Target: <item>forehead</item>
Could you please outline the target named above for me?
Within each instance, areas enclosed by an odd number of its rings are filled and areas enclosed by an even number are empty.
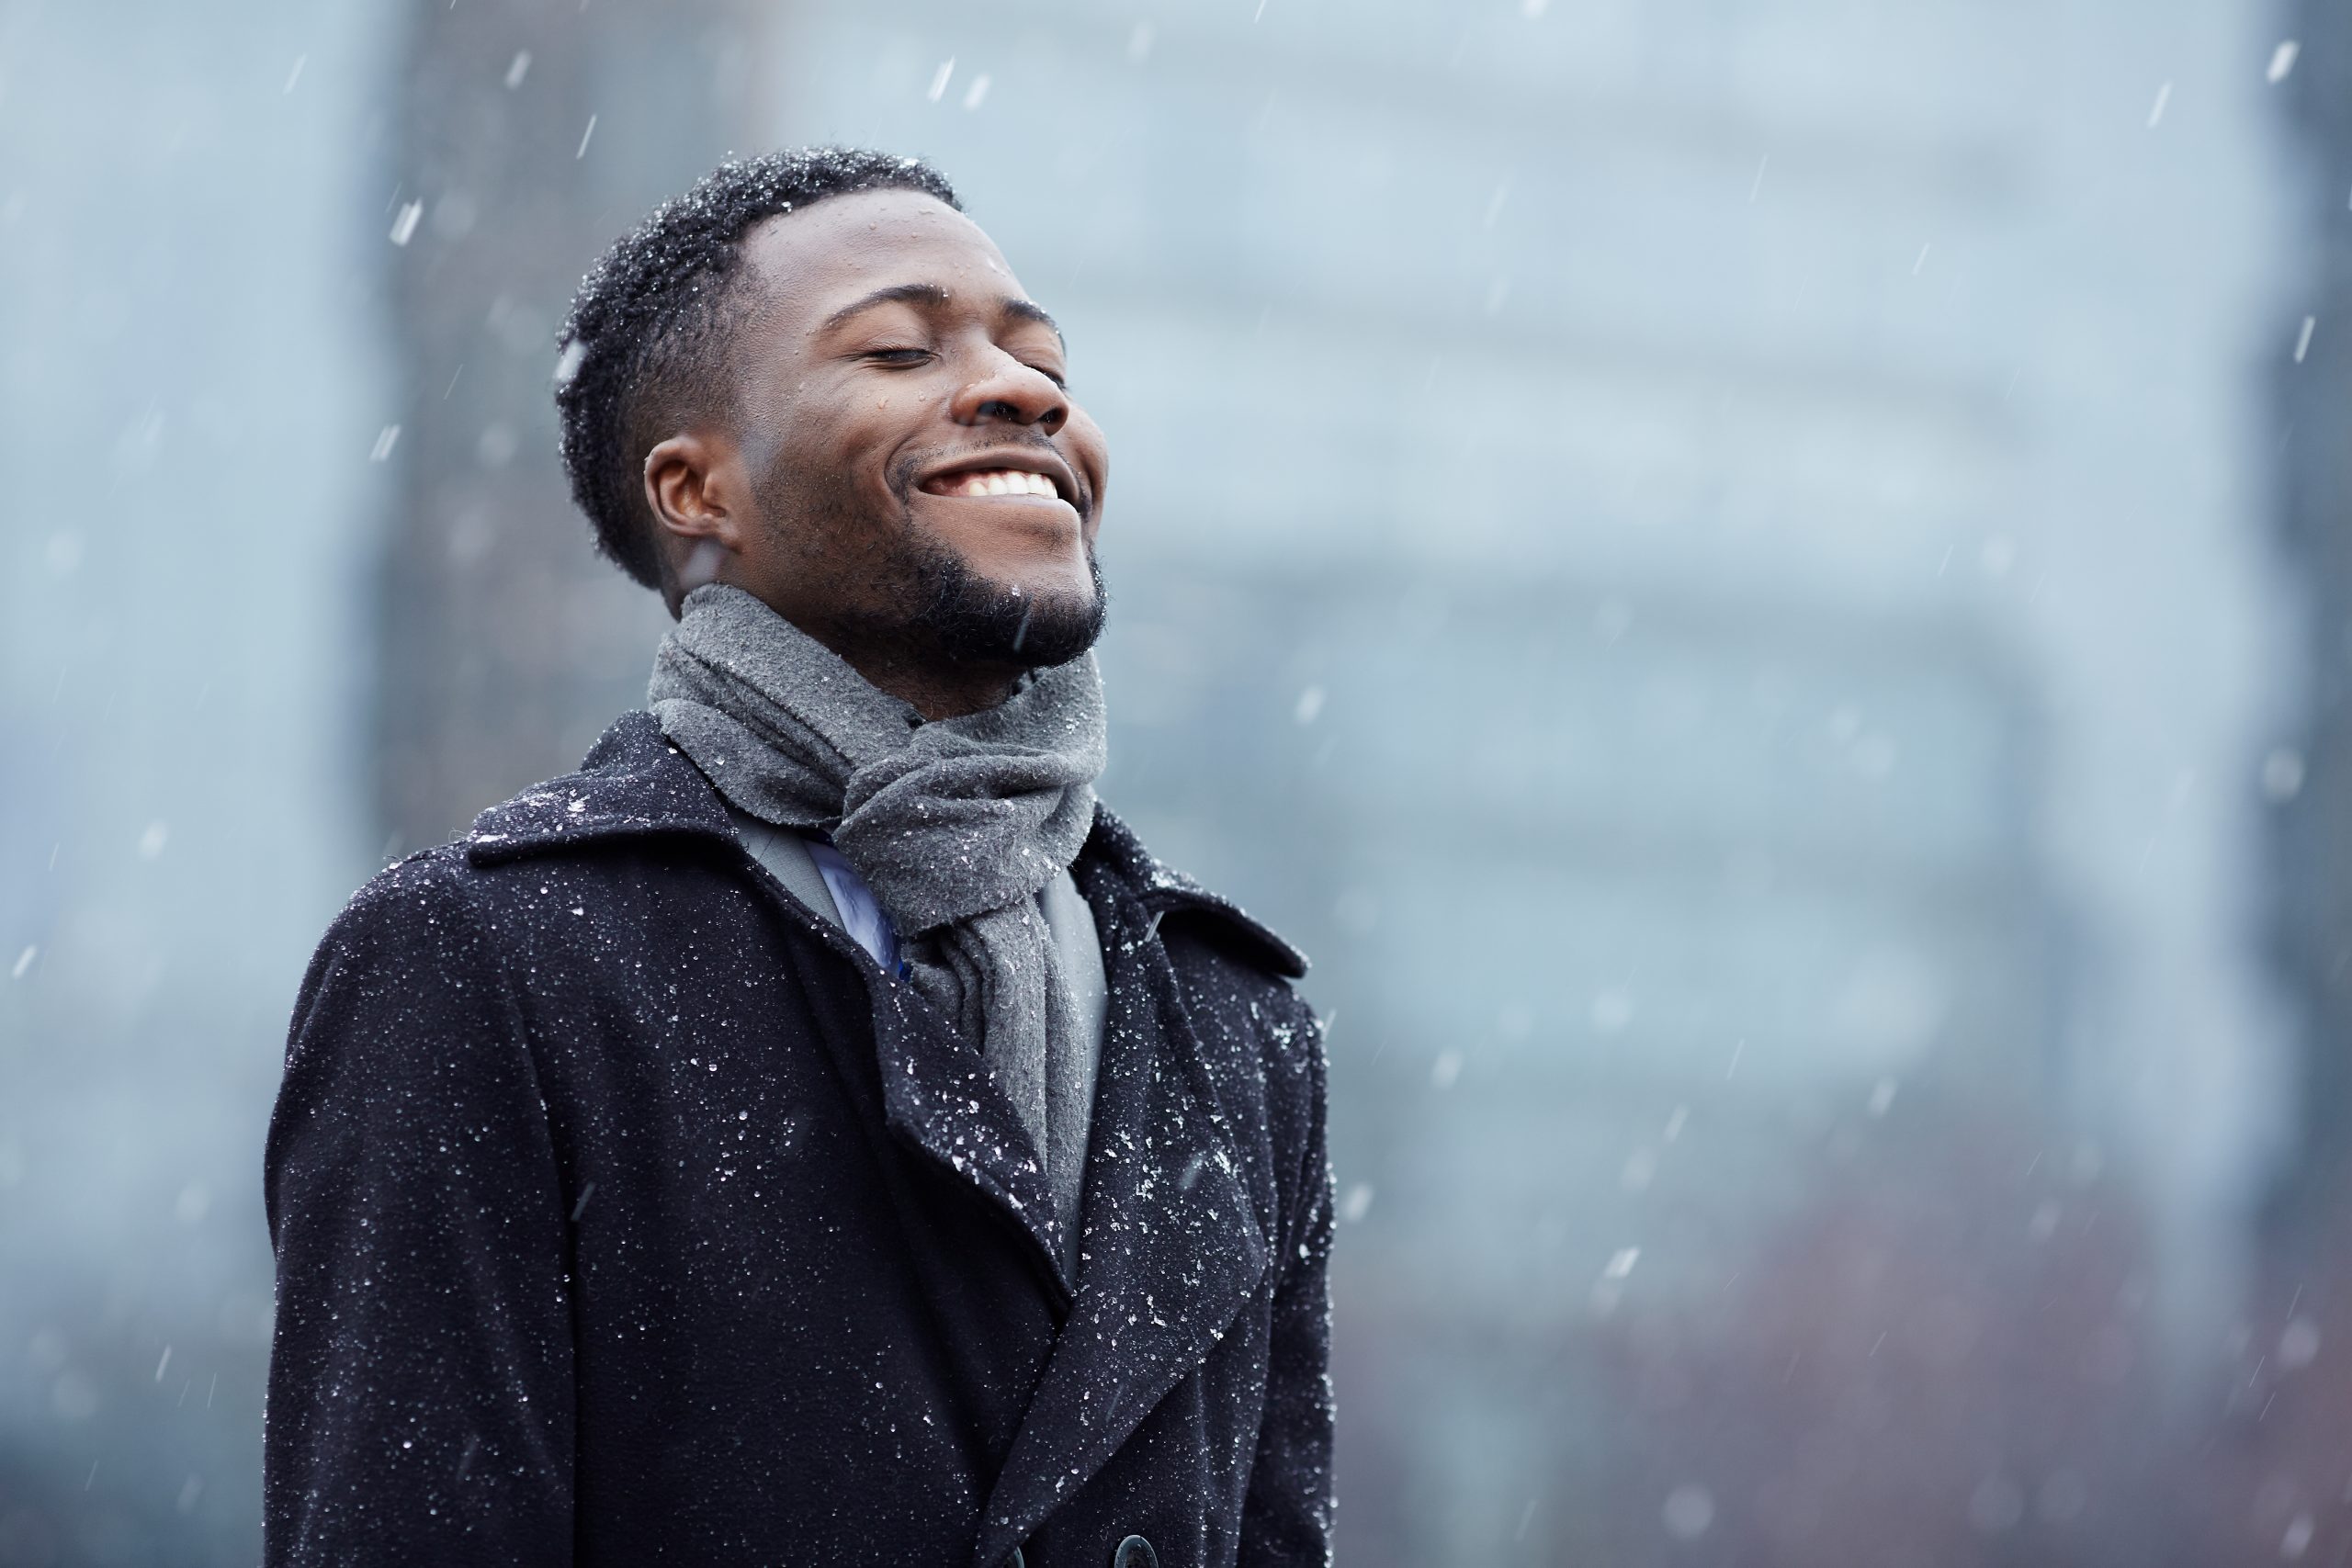
[[[1025,297],[1008,264],[986,233],[968,218],[925,194],[888,189],[825,198],[797,211],[766,219],[743,242],[743,255],[763,286],[772,310],[805,328],[823,321],[835,310],[876,289],[907,283],[938,285],[958,302],[984,306]]]

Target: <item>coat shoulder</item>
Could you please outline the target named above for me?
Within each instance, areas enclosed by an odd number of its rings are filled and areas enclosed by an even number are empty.
[[[458,840],[416,852],[380,871],[348,899],[321,943],[313,969],[367,956],[377,962],[448,964],[460,960],[488,962],[492,931],[514,934],[518,919],[527,925],[548,914],[548,882],[569,850],[628,838],[678,833],[731,838],[733,830],[707,780],[667,741],[651,714],[625,714],[595,745],[579,770],[530,787],[479,814],[469,832]]]
[[[616,837],[680,834],[731,839],[734,831],[716,790],[684,754],[670,742],[652,714],[637,710],[617,718],[576,771],[534,786],[480,814],[461,845],[469,862],[481,868],[541,852]]]
[[[473,931],[478,923],[472,885],[476,879],[460,845],[452,842],[416,852],[383,869],[349,897],[321,943],[322,958],[350,948],[409,940],[424,931],[450,934]]]
[[[1165,935],[1192,934],[1238,961],[1284,982],[1305,977],[1309,961],[1298,949],[1230,899],[1214,892],[1151,853],[1128,826],[1100,804],[1085,852],[1121,877],[1154,917]]]
[[[413,1146],[413,1130],[434,1116],[466,1118],[531,1077],[502,946],[471,884],[473,874],[454,845],[416,853],[383,871],[354,895],[322,937],[308,968],[289,1024],[281,1084],[268,1140],[266,1195],[275,1229],[287,1163],[317,1157],[340,1171],[378,1128],[404,1127],[386,1146]]]
[[[1295,983],[1305,976],[1308,961],[1295,947],[1236,905],[1151,855],[1128,828],[1106,809],[1100,809],[1088,850],[1149,912],[1182,991],[1189,1014],[1204,1044],[1239,1076],[1225,1087],[1251,1100],[1260,1096],[1276,1128],[1299,1137],[1319,1116],[1328,1075],[1321,1021]]]
[[[480,987],[501,968],[489,933],[492,923],[479,898],[478,874],[467,863],[461,848],[451,843],[419,852],[384,869],[351,896],[323,935],[313,955],[297,1004],[295,1040],[302,1036],[301,1022],[329,992],[351,1003],[405,1011],[429,1009],[442,993]]]

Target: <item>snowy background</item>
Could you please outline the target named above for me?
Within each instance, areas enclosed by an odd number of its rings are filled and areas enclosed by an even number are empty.
[[[285,1016],[311,942],[372,869],[576,757],[640,693],[660,611],[592,555],[555,464],[550,341],[576,277],[607,242],[727,152],[842,138],[932,156],[1070,333],[1078,387],[1113,439],[1110,796],[1159,850],[1302,942],[1332,1030],[1343,1560],[1380,1564],[2177,1564],[2340,1560],[2352,1546],[2352,619],[2351,353],[2352,28],[2321,0],[1453,0],[762,4],[748,0],[243,0],[235,5],[0,2],[0,1564],[252,1562],[270,1283],[257,1172]]]

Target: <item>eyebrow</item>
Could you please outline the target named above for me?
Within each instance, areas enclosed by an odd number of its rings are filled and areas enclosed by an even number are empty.
[[[947,288],[934,283],[913,282],[880,288],[836,310],[826,319],[822,330],[831,330],[867,310],[882,305],[900,302],[938,309],[949,304],[952,297]],[[1042,325],[1060,338],[1064,335],[1057,321],[1039,305],[1023,298],[1007,300],[1001,308],[1004,317]]]
[[[1054,333],[1057,339],[1066,339],[1058,324],[1050,314],[1035,303],[1025,299],[1008,300],[1003,307],[1003,314],[1013,319],[1029,321],[1042,326]]]

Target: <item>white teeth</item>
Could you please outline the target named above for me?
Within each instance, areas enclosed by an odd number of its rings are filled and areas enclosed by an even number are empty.
[[[1007,469],[971,473],[954,482],[949,493],[970,497],[1001,495],[1035,495],[1046,498],[1057,498],[1059,493],[1049,476],[1024,470]]]

